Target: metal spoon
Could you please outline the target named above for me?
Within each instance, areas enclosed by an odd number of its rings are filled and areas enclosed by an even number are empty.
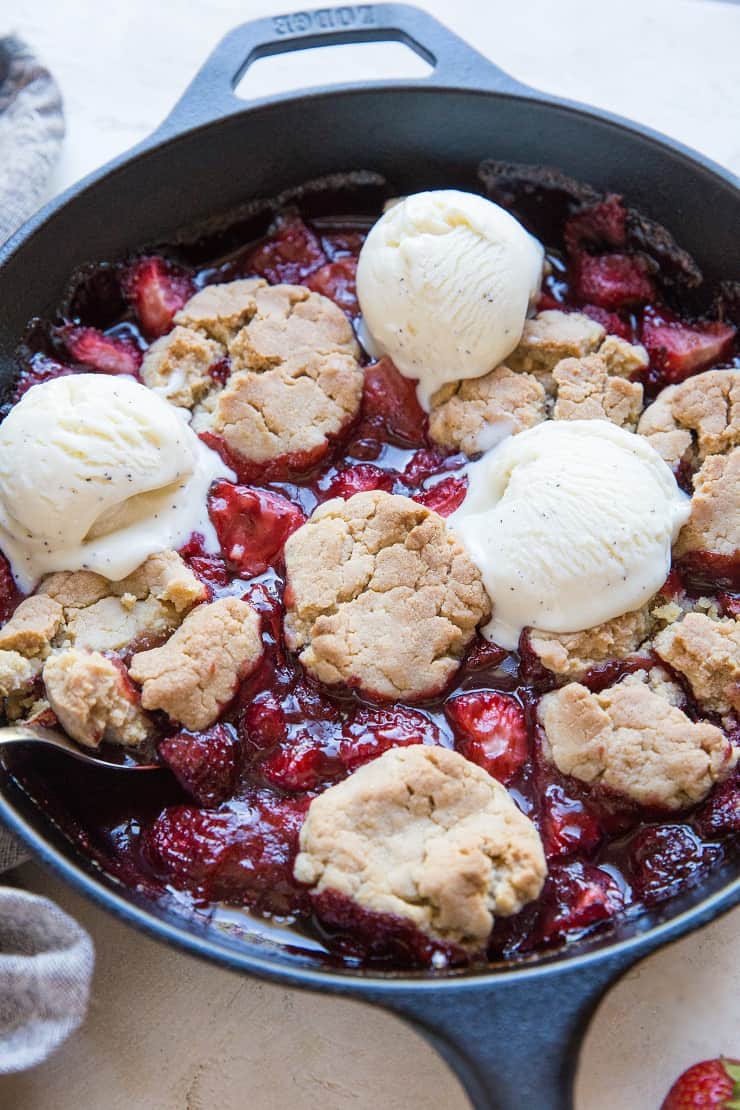
[[[99,751],[83,748],[61,731],[32,724],[21,723],[0,728],[0,754],[6,748],[19,745],[40,744],[63,752],[84,763],[119,771],[142,771],[161,770],[161,765],[154,763],[138,763],[130,756],[115,749],[110,756],[107,751],[103,756]]]

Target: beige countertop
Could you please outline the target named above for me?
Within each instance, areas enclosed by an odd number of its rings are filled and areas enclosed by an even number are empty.
[[[49,1061],[28,1073],[0,1080],[0,1108],[11,1110],[277,1110],[295,1105],[307,1110],[463,1110],[468,1101],[444,1064],[415,1033],[384,1013],[362,1005],[268,985],[204,964],[137,934],[77,896],[31,863],[19,872],[24,886],[51,896],[83,922],[96,941],[97,963],[90,1013],[85,1026]],[[579,0],[520,0],[515,6],[496,0],[427,0],[423,5],[523,81],[642,120],[740,171],[740,101],[736,80],[740,5],[709,0],[623,0],[616,6]],[[8,20],[8,5],[0,5],[0,22],[23,33],[41,52],[61,83],[67,108],[68,140],[52,189],[56,191],[144,136],[165,114],[218,37],[239,21],[273,12],[282,5],[257,0],[135,1],[112,5],[86,0],[35,0]],[[576,1110],[656,1110],[671,1080],[690,1062],[722,1052],[740,1056],[740,914],[740,909],[638,965],[606,996],[587,1036],[578,1081]],[[327,68],[296,56],[262,63],[259,81],[262,91],[326,80]],[[342,48],[333,72],[341,79],[403,73],[402,47],[362,57],[354,48]]]

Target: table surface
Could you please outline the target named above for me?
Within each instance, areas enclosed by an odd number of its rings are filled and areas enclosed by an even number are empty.
[[[361,1004],[282,989],[206,965],[138,935],[77,896],[31,863],[18,872],[25,887],[49,895],[86,925],[95,940],[98,961],[87,1024],[51,1059],[29,1073],[0,1080],[0,1105],[15,1110],[132,1110],[278,1110],[297,1103],[306,1110],[462,1110],[469,1104],[455,1079],[430,1048],[398,1020]],[[425,6],[521,80],[542,89],[598,105],[653,126],[740,172],[740,105],[736,77],[740,6],[708,0],[622,0],[618,6],[593,4],[588,0],[520,0],[514,5],[495,0],[426,0]],[[257,0],[201,0],[196,4],[143,0],[103,6],[93,0],[36,0],[15,10],[15,28],[29,39],[55,72],[65,96],[68,130],[64,154],[49,192],[54,193],[144,136],[162,119],[210,49],[238,21],[275,12],[276,4]],[[600,1007],[586,1039],[577,1084],[576,1110],[656,1110],[671,1080],[690,1062],[720,1053],[740,1056],[740,911],[736,911],[642,963],[613,988]],[[339,49],[333,51],[336,79],[407,74],[403,47]],[[326,81],[325,62],[294,55],[265,62],[247,80],[264,92]]]

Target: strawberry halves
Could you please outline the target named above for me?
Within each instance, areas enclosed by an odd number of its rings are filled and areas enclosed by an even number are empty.
[[[91,327],[68,324],[56,329],[56,335],[62,342],[73,359],[95,371],[115,375],[120,373],[137,377],[143,354],[133,340],[125,337],[109,335]]]
[[[702,1061],[685,1070],[671,1088],[661,1106],[661,1110],[737,1110],[740,1106],[740,1060],[721,1057],[716,1059]]]
[[[652,364],[660,370],[666,383],[675,384],[692,374],[705,370],[715,363],[730,356],[737,330],[733,325],[719,321],[701,321],[691,325],[684,323],[665,309],[658,310],[648,307],[643,315],[642,341],[650,356]]]
[[[146,337],[152,340],[166,333],[171,329],[175,314],[196,291],[191,278],[186,272],[159,255],[139,257],[127,267],[123,274],[122,285],[124,294],[133,307]]]

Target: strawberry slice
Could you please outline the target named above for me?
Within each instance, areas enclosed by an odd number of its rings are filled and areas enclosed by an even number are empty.
[[[79,372],[75,368],[41,353],[37,351],[22,368],[16,381],[12,399],[14,404],[33,386],[57,378]]]
[[[617,253],[594,255],[579,252],[574,256],[572,268],[573,292],[579,301],[609,310],[648,303],[655,298],[655,287],[649,275],[647,263],[642,256]]]
[[[415,381],[401,375],[391,360],[386,357],[366,368],[363,404],[363,416],[365,420],[383,427],[388,436],[406,446],[419,447],[424,446],[426,426],[426,416],[417,399]]]
[[[328,262],[317,235],[296,215],[282,218],[265,241],[249,252],[244,261],[243,272],[262,276],[271,284],[285,283],[300,284],[314,271]]]
[[[188,541],[178,552],[191,569],[198,579],[212,590],[227,585],[231,576],[222,557],[217,554],[206,551],[204,535],[196,532],[192,534]]]
[[[722,1058],[702,1061],[685,1070],[674,1083],[661,1105],[660,1110],[729,1110],[740,1105],[740,1060],[721,1057]]]
[[[159,755],[173,772],[185,791],[190,794],[199,805],[214,806],[224,801],[233,793],[236,782],[238,745],[227,725],[218,724],[204,732],[190,732],[185,730],[163,740],[159,746]]]
[[[337,474],[322,493],[322,497],[326,499],[338,497],[347,499],[357,493],[378,489],[391,493],[397,476],[395,471],[382,469],[372,464],[362,463],[345,469]]]
[[[95,371],[114,375],[121,374],[137,376],[142,359],[142,353],[134,341],[128,338],[108,335],[94,328],[75,325],[64,325],[56,330],[56,334],[63,343],[72,358]]]
[[[237,568],[241,576],[250,577],[261,574],[280,557],[286,540],[307,518],[296,504],[276,493],[221,480],[212,487],[209,497],[209,515],[215,527],[224,557]]]
[[[643,315],[642,341],[649,353],[652,363],[660,369],[666,382],[671,384],[680,382],[690,375],[704,370],[723,359],[729,358],[737,331],[733,325],[719,321],[704,321],[691,325],[684,323],[664,308],[658,310],[648,307]]]
[[[610,873],[594,865],[575,861],[570,863],[550,865],[548,878],[542,893],[542,912],[533,939],[536,944],[552,942],[568,935],[599,924],[614,916],[623,906],[623,895]]]
[[[602,838],[602,831],[597,820],[579,800],[569,797],[561,786],[553,783],[545,789],[542,799],[541,831],[547,860],[569,855],[574,852],[587,855],[597,847]]]
[[[196,291],[190,275],[159,255],[139,257],[124,270],[122,282],[124,294],[134,308],[144,333],[148,339],[155,339],[171,330],[175,314]]]
[[[356,281],[357,259],[353,257],[345,257],[325,264],[310,274],[304,284],[310,289],[325,296],[333,301],[350,316],[356,316],[359,312],[359,306],[356,295]]]
[[[19,592],[11,572],[10,565],[6,557],[0,551],[0,623],[8,620],[21,600],[22,596]]]
[[[458,739],[458,748],[465,757],[482,767],[495,778],[504,783],[509,782],[526,761],[528,754],[527,732],[523,708],[513,697],[494,691],[479,691],[451,697],[445,704],[444,711]]]
[[[441,516],[446,518],[458,509],[464,500],[467,491],[468,483],[468,476],[458,477],[451,476],[442,480],[426,490],[414,495],[413,500],[436,512]]]
[[[622,320],[618,315],[596,305],[587,304],[579,307],[578,311],[603,326],[607,334],[616,335],[628,341],[632,339],[629,325]]]

